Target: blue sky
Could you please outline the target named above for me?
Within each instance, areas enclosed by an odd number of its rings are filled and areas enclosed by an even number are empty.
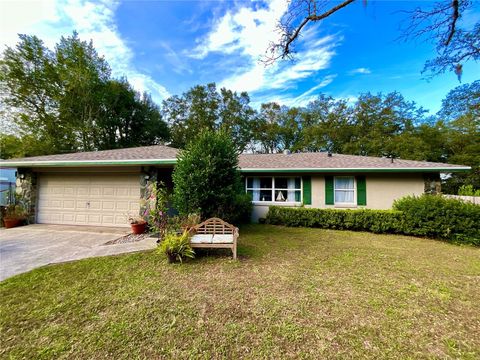
[[[129,1],[125,2],[70,0],[52,0],[37,2],[3,0],[0,4],[0,47],[16,43],[16,33],[37,34],[51,47],[61,35],[69,35],[75,28],[83,39],[92,39],[99,52],[107,58],[116,76],[126,76],[138,90],[150,92],[156,102],[175,94],[180,94],[195,85],[213,82],[236,91],[248,91],[255,106],[262,102],[277,101],[286,105],[305,105],[321,92],[353,101],[360,92],[382,92],[399,91],[409,100],[413,100],[433,113],[439,110],[442,98],[459,83],[454,73],[445,74],[428,81],[424,80],[421,72],[424,62],[435,55],[433,45],[422,41],[398,42],[400,22],[407,16],[399,11],[414,8],[418,3],[403,1],[368,1],[366,8],[361,0],[340,11],[322,23],[308,25],[298,45],[297,61],[291,62],[279,62],[268,68],[257,61],[275,35],[274,30],[276,22],[286,9],[286,0],[273,0],[266,2],[228,1]],[[480,78],[480,63],[465,64],[462,82],[467,83]],[[479,6],[475,12],[466,13],[462,21],[466,27],[480,20]],[[424,1],[423,6],[430,4]]]

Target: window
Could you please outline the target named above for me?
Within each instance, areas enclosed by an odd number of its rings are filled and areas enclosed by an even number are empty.
[[[301,177],[246,177],[246,190],[251,196],[253,202],[286,202],[288,203],[301,202]]]
[[[340,204],[355,205],[355,191],[356,193],[355,184],[355,178],[353,176],[343,177],[334,177],[334,192],[335,204]]]

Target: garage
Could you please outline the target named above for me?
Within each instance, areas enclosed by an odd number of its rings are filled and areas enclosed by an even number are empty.
[[[139,214],[141,192],[140,191],[140,174],[91,174],[85,174],[39,173],[38,178],[37,217],[35,222],[49,224],[112,226],[129,226],[127,219],[129,214],[134,215]]]

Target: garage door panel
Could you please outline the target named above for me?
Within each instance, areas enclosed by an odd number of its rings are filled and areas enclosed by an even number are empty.
[[[138,174],[126,175],[90,175],[52,174],[40,174],[38,187],[37,222],[42,223],[116,226],[128,226],[127,219],[127,213],[138,213],[140,207],[139,203],[140,195],[140,179]]]

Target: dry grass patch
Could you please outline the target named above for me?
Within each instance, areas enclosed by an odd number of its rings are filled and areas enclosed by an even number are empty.
[[[480,249],[403,236],[385,236],[362,233],[255,225],[241,228],[239,243],[240,261],[235,262],[224,256],[202,256],[183,265],[168,265],[164,258],[152,252],[86,260],[43,268],[0,282],[0,327],[1,356],[5,358],[103,358],[313,358],[459,358],[474,359],[480,357]]]

